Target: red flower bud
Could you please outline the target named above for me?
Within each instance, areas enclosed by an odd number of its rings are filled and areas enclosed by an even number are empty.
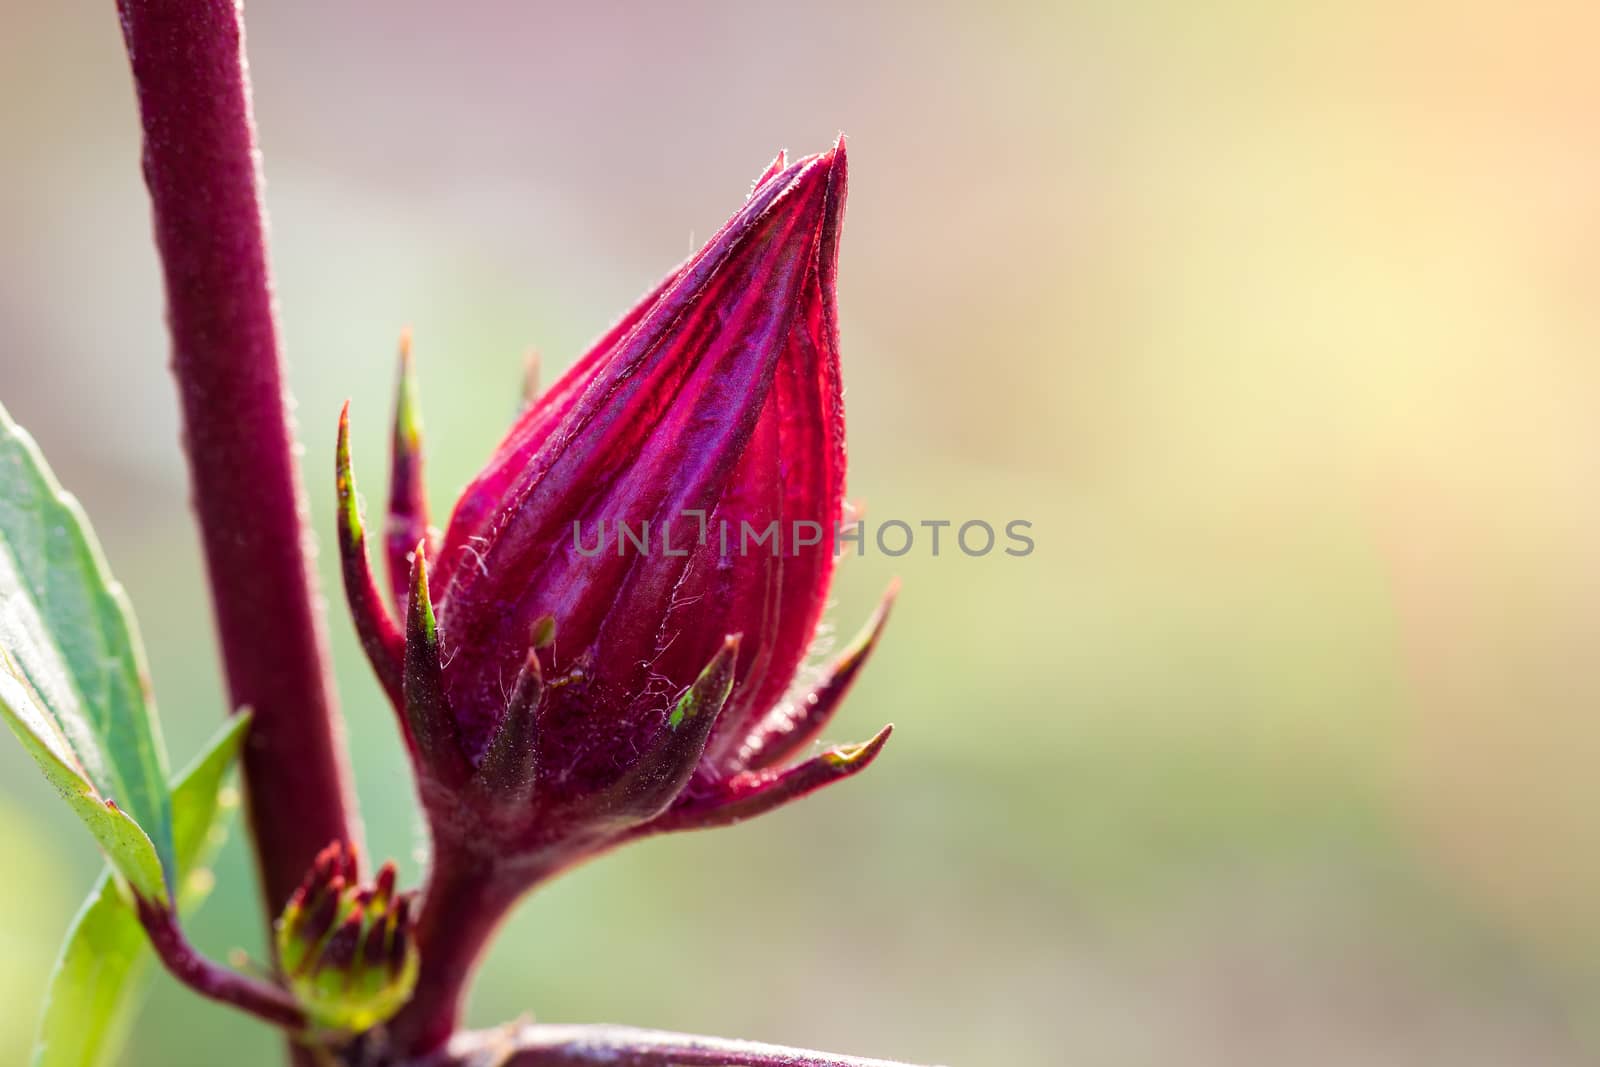
[[[419,960],[410,938],[410,894],[395,895],[396,868],[387,862],[371,885],[359,884],[356,852],[336,841],[322,851],[276,924],[275,939],[279,963],[288,989],[317,1030],[330,1034],[358,1033],[391,1017],[410,996],[416,982]]]
[[[783,771],[777,767],[815,740],[878,637],[889,604],[813,689],[795,684],[823,615],[844,508],[844,432],[834,278],[847,180],[843,140],[833,150],[788,164],[781,154],[730,221],[620,321],[553,387],[524,410],[481,474],[463,492],[442,538],[428,528],[421,492],[421,435],[407,346],[398,406],[388,543],[391,573],[404,575],[403,630],[392,620],[367,564],[342,418],[338,467],[346,586],[363,645],[401,714],[435,832],[503,856],[542,856],[537,866],[558,866],[633,835],[733,822],[866,767],[888,734]]]

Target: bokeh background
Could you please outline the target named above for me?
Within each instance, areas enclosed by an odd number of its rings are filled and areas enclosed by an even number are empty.
[[[353,396],[358,457],[377,487],[398,330],[415,327],[438,507],[485,457],[514,409],[523,349],[537,344],[553,372],[731,211],[778,146],[812,152],[846,130],[853,162],[841,290],[854,492],[876,519],[1031,520],[1038,548],[1028,559],[869,555],[841,572],[835,619],[851,631],[893,574],[906,582],[898,618],[832,734],[850,741],[893,719],[900,730],[871,774],[752,826],[635,846],[547,887],[520,909],[475,988],[472,1019],[613,1020],[959,1065],[1572,1065],[1600,1058],[1600,134],[1599,18],[1588,4],[729,4],[277,3],[247,10],[282,322],[318,531],[328,543],[334,415]],[[85,503],[141,617],[174,762],[187,760],[219,718],[222,697],[184,480],[129,80],[112,5],[3,2],[0,54],[0,395]],[[0,1063],[21,1063],[55,945],[99,865],[93,848],[13,745],[0,745]],[[338,608],[329,619],[370,845],[416,873],[423,842],[397,737]],[[125,1059],[138,1067],[275,1064],[278,1045],[253,1024],[191,999],[161,975]],[[261,951],[248,855],[236,835],[194,935],[210,952]]]

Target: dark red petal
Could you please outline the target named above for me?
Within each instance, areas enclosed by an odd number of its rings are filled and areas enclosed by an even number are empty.
[[[355,959],[360,945],[364,922],[362,910],[356,906],[328,939],[317,959],[313,971],[348,969]]]
[[[397,877],[397,870],[393,861],[386,861],[379,871],[374,884],[374,899],[383,907],[388,907],[393,896]]]
[[[674,597],[671,612],[683,619],[710,603],[727,605],[720,626],[758,635],[743,666],[739,689],[710,743],[702,776],[710,780],[739,769],[732,759],[759,719],[787,692],[814,639],[824,611],[835,562],[834,533],[843,516],[844,476],[842,393],[832,321],[834,300],[831,272],[846,178],[843,154],[836,154],[827,174],[824,211],[813,268],[774,373],[773,386],[755,433],[717,508],[713,525],[741,536],[746,524],[758,532],[777,522],[780,550],[777,554],[738,542],[730,557],[718,555],[684,579]],[[654,667],[670,676],[672,649]],[[664,632],[693,624],[669,618]]]
[[[451,651],[446,681],[472,751],[479,751],[523,655],[527,618],[552,613],[562,630],[550,663],[560,674],[568,663],[589,662],[599,673],[584,696],[588,704],[662,714],[673,686],[685,684],[694,667],[664,672],[654,662],[667,654],[679,665],[705,663],[730,620],[702,610],[681,631],[664,632],[663,621],[689,563],[662,553],[583,556],[572,547],[573,523],[661,523],[689,510],[714,511],[762,418],[781,357],[794,350],[799,320],[821,321],[811,299],[838,185],[830,157],[813,157],[766,184],[713,244],[704,249],[614,351],[561,421],[529,458],[496,523],[482,526],[484,541],[463,546],[472,564],[456,567],[439,606]],[[593,730],[616,730],[601,720],[558,742],[564,748],[590,749]],[[801,616],[819,613],[825,588],[808,588]],[[811,584],[823,585],[831,556],[822,552]],[[805,643],[797,639],[785,651],[791,674]],[[660,678],[659,687],[646,693],[640,682]],[[770,485],[774,471],[763,469],[760,481]],[[445,551],[457,543],[454,524]],[[803,335],[798,349],[811,351]]]
[[[344,883],[342,878],[336,878],[336,885],[323,895],[306,914],[297,934],[308,951],[302,963],[309,965],[315,958],[312,951],[332,929],[341,908]]]
[[[536,449],[548,433],[571,408],[617,343],[626,336],[678,278],[683,269],[681,265],[649,291],[588,350],[549,390],[531,400],[495,452],[488,465],[464,490],[455,506],[432,576],[435,593],[441,595],[456,567],[477,563],[475,540],[487,532],[485,524],[491,521],[522,470],[531,449]]]

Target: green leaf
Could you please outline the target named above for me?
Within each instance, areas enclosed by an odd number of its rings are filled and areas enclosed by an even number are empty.
[[[163,902],[168,899],[162,863],[152,842],[138,823],[112,801],[98,793],[52,723],[39,709],[40,702],[5,650],[0,647],[0,712],[54,787],[90,830],[117,871],[137,890],[150,899]]]
[[[152,960],[146,939],[133,910],[108,869],[97,882],[68,935],[50,982],[34,1052],[33,1067],[94,1067],[112,1061],[123,1043]],[[176,783],[172,793],[177,861],[181,879],[178,895],[180,915],[188,916],[204,899],[212,885],[208,865],[221,843],[238,797],[222,784],[238,753],[250,716],[236,715]]]
[[[31,438],[0,407],[0,712],[53,784],[94,833],[116,869],[144,895],[164,901],[164,882],[175,879],[177,869],[166,764],[141,644],[123,591],[112,576],[78,503],[59,486]]]
[[[231,812],[237,805],[237,798],[223,791],[224,779],[238,757],[253,715],[247,710],[231,717],[223,728],[214,736],[200,756],[177,778],[172,791],[178,869],[184,880],[180,882],[179,897],[180,909],[185,901],[193,871],[204,867],[221,844]]]

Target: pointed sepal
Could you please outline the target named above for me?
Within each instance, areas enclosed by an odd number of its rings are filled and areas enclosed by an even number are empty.
[[[783,764],[816,741],[831,720],[860,671],[876,647],[886,625],[899,591],[897,579],[888,588],[868,622],[845,650],[831,663],[821,681],[799,698],[779,705],[760,722],[740,748],[738,764],[746,769],[761,770]]]
[[[470,767],[461,749],[457,730],[444,692],[439,631],[429,591],[426,545],[419,541],[412,556],[404,655],[403,700],[409,739],[418,762],[434,777],[449,786],[458,786],[470,776]]]
[[[411,553],[419,541],[425,541],[431,553],[437,539],[429,524],[429,512],[424,481],[422,432],[419,396],[410,333],[408,328],[401,337],[392,437],[389,508],[385,534],[388,569],[396,606],[402,609],[406,601],[411,568]]]
[[[336,482],[338,509],[338,537],[344,588],[360,643],[381,684],[395,706],[400,707],[404,639],[384,600],[370,566],[366,549],[364,525],[353,471],[349,435],[349,404],[347,400],[339,417],[336,451]]]
[[[668,719],[668,727],[676,733],[688,722],[691,733],[697,724],[707,725],[716,717],[730,694],[734,683],[738,651],[743,635],[730,635],[708,665],[676,703]]]
[[[675,703],[662,726],[645,751],[617,783],[585,803],[601,819],[615,819],[620,827],[652,819],[668,809],[689,781],[703,753],[712,730],[733,688],[741,635],[730,635],[703,671]]]
[[[869,767],[882,750],[892,732],[891,723],[867,742],[830,748],[817,756],[785,770],[748,771],[724,780],[715,792],[687,799],[636,831],[636,836],[687,830],[707,829],[731,825],[776,809],[837,781],[854,776]]]
[[[524,808],[533,796],[537,765],[537,713],[545,685],[538,657],[537,635],[505,708],[476,771],[477,780],[485,792],[495,797],[497,806]]]

